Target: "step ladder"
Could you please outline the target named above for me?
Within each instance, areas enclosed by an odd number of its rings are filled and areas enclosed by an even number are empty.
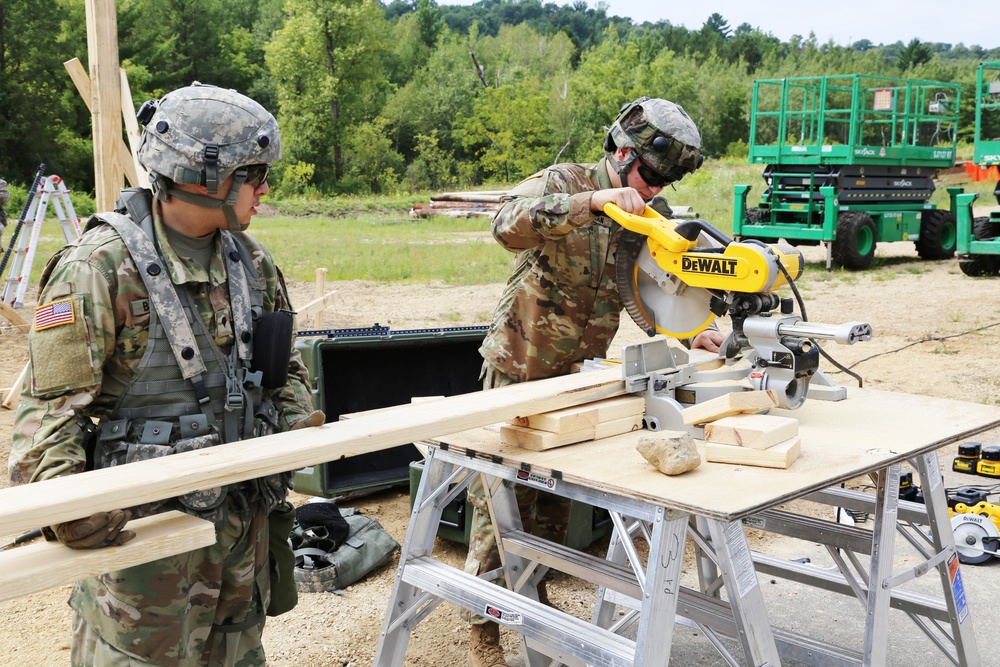
[[[80,220],[76,215],[67,189],[62,178],[57,175],[50,175],[40,182],[25,217],[24,228],[17,238],[12,238],[6,254],[12,257],[11,267],[4,284],[0,301],[16,309],[22,308],[43,223],[50,203],[53,205],[67,243],[71,243],[81,236]]]

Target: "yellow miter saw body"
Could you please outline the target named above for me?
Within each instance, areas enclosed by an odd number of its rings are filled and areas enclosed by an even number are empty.
[[[799,250],[784,244],[765,244],[754,242],[735,242],[704,220],[678,221],[667,219],[648,206],[642,215],[628,213],[610,202],[604,211],[624,228],[616,257],[616,277],[623,305],[635,322],[651,336],[658,333],[678,338],[691,337],[709,327],[716,317],[726,313],[725,292],[767,294],[801,276],[804,260]]]
[[[797,409],[805,400],[807,391],[827,400],[843,400],[847,390],[834,385],[818,370],[820,353],[816,340],[823,339],[849,345],[872,338],[871,325],[859,321],[835,325],[812,323],[795,314],[792,298],[780,299],[774,290],[787,284],[795,292],[794,282],[802,275],[804,262],[799,250],[784,244],[766,244],[756,241],[736,242],[704,220],[682,221],[668,220],[648,206],[642,215],[630,214],[609,203],[604,212],[623,227],[616,250],[616,280],[624,309],[649,337],[661,334],[676,338],[690,338],[709,327],[717,316],[729,315],[733,328],[720,347],[717,363],[711,370],[690,362],[686,352],[668,348],[665,338],[623,348],[623,376],[628,392],[645,394],[646,403],[645,425],[651,430],[688,430],[697,436],[698,428],[683,423],[682,409],[732,391],[772,390],[780,408]]]

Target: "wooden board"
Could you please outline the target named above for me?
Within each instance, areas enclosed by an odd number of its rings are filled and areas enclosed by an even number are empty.
[[[757,466],[786,469],[800,456],[800,438],[796,436],[790,439],[765,449],[753,449],[736,445],[719,444],[708,442],[704,444],[705,460],[710,463],[722,463]]]
[[[727,417],[706,424],[704,428],[704,438],[706,442],[738,446],[762,450],[795,437],[798,433],[799,424],[797,419],[772,415],[751,414]]]
[[[57,542],[38,541],[0,553],[0,600],[6,600],[74,582],[93,576],[212,545],[216,540],[213,523],[175,511],[131,521],[127,525],[137,536],[123,546],[97,549],[74,550]]]
[[[705,423],[736,414],[761,412],[777,406],[777,401],[772,390],[761,390],[759,391],[733,391],[704,402],[684,409],[682,413],[685,424],[689,425]]]
[[[558,433],[574,431],[594,427],[603,422],[613,421],[645,414],[645,399],[640,396],[623,396],[606,400],[542,414],[516,418],[510,421],[511,424],[521,427]]]
[[[643,415],[639,414],[624,418],[606,421],[571,431],[553,432],[506,424],[500,427],[501,442],[533,451],[542,451],[577,443],[605,438],[642,428]]]
[[[469,450],[519,469],[524,465],[541,475],[557,470],[561,479],[615,495],[647,501],[672,509],[726,521],[737,520],[813,491],[829,487],[920,454],[969,439],[1000,424],[1000,407],[904,393],[854,389],[844,401],[832,402],[809,399],[799,410],[773,409],[775,415],[798,418],[801,441],[800,457],[789,470],[721,464],[703,465],[684,474],[671,477],[661,474],[634,449],[644,430],[539,453],[501,444],[497,428],[483,428],[439,439],[452,450],[464,453]],[[704,442],[695,440],[703,453]]]
[[[0,535],[11,534],[91,515],[97,511],[133,506],[202,489],[323,463],[505,421],[519,415],[546,412],[625,394],[620,367],[522,383],[415,404],[406,404],[318,426],[110,468],[92,471],[31,484],[0,489]]]

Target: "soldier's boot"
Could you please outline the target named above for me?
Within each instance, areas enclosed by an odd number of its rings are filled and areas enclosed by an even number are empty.
[[[471,633],[468,663],[470,667],[508,667],[500,643],[500,626],[493,622],[488,622],[481,624],[473,624]]]

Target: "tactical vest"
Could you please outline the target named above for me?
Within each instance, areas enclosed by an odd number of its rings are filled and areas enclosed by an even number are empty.
[[[148,290],[150,316],[147,347],[134,376],[123,386],[104,386],[102,391],[120,396],[109,417],[99,424],[94,467],[109,467],[274,433],[278,426],[277,409],[263,397],[262,372],[252,370],[253,339],[263,312],[264,280],[259,278],[244,243],[226,230],[219,230],[227,269],[235,342],[228,356],[215,344],[188,290],[176,290],[155,241],[148,190],[134,188],[123,191],[117,212],[99,214],[99,219],[112,226],[122,238]],[[241,483],[199,491],[132,509],[134,515],[145,516],[171,507],[216,522],[224,517],[226,496],[234,494],[245,504],[263,496],[271,508],[286,497],[290,475],[276,475]]]

